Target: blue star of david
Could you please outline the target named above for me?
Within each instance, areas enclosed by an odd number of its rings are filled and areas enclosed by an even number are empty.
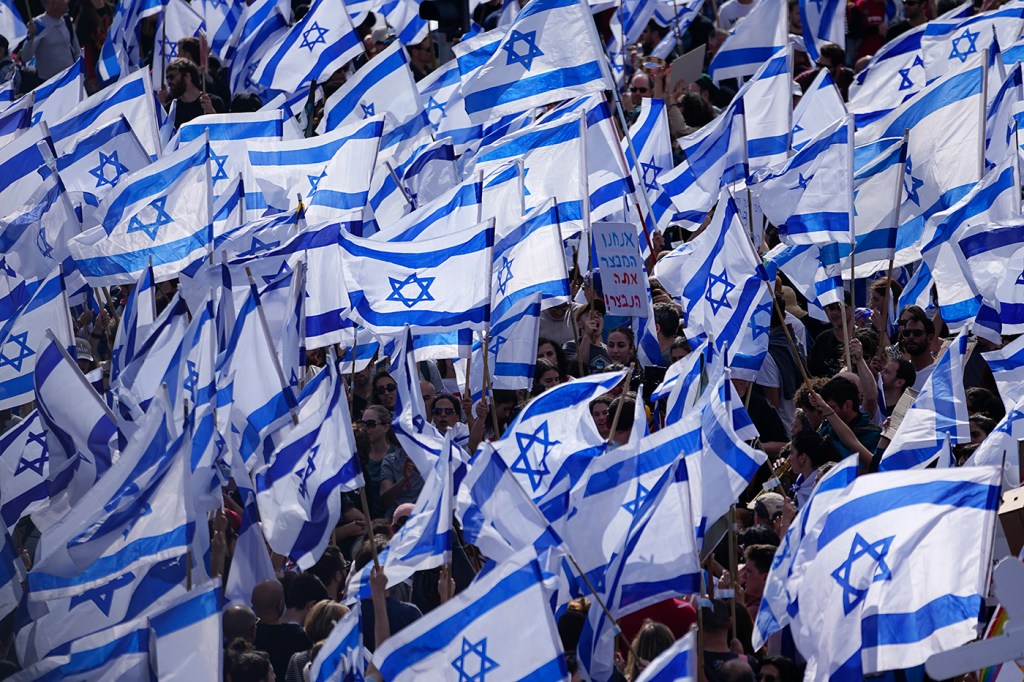
[[[36,245],[38,249],[43,257],[50,258],[53,250],[53,246],[48,241],[46,237],[45,228],[41,227],[38,232],[36,238]]]
[[[643,175],[642,181],[646,190],[651,191],[657,190],[659,186],[657,182],[659,173],[664,169],[656,165],[652,156],[651,162],[645,163],[641,163]],[[652,173],[649,181],[648,179],[648,172]]]
[[[500,335],[496,335],[493,339],[493,341],[489,349],[489,351],[497,357],[498,354],[502,345],[504,345],[509,340],[505,337]]]
[[[206,0],[207,3],[213,7],[227,6],[226,0]]]
[[[1002,422],[995,430],[1012,436],[1014,422],[1024,419],[1024,412],[1014,408],[1006,417],[1004,422]]]
[[[509,259],[505,256],[502,256],[502,263],[499,269],[497,276],[498,292],[501,296],[505,296],[507,287],[510,282],[514,277],[512,272],[511,265],[514,259]]]
[[[36,353],[28,346],[28,332],[24,332],[16,335],[11,335],[5,343],[3,349],[0,349],[0,367],[10,366],[17,372],[21,373],[23,361]],[[12,343],[16,345],[18,349],[18,355],[13,357],[8,355],[6,349]]]
[[[446,112],[444,106],[438,102],[431,96],[428,100],[426,111],[428,117],[431,121],[431,125],[434,130],[437,131],[441,120],[446,117]],[[439,111],[440,114],[435,121],[431,116],[431,111]]]
[[[532,434],[524,433],[516,433],[516,439],[520,454],[510,468],[512,472],[526,474],[534,491],[539,488],[544,476],[551,473],[545,461],[554,446],[561,444],[558,440],[553,441],[549,439],[548,421],[544,421]],[[533,467],[529,456],[534,445],[538,445],[543,451],[538,459],[537,467]]]
[[[118,161],[118,153],[116,150],[108,155],[101,150],[99,153],[99,161],[98,166],[88,171],[92,176],[96,178],[96,188],[108,185],[112,187],[117,184],[121,176],[129,172],[128,168]],[[113,178],[107,178],[106,170],[109,165],[113,172]]]
[[[798,188],[806,190],[808,186],[809,182],[813,178],[813,174],[810,176],[805,178],[802,173],[798,173],[798,179],[796,187],[794,189]]]
[[[0,271],[1,271],[8,276],[12,277],[16,276],[16,272],[8,265],[6,259],[6,255],[2,255],[4,256],[0,256]]]
[[[506,67],[516,63],[522,64],[526,71],[530,71],[534,59],[545,54],[536,46],[536,31],[531,31],[524,34],[517,30],[510,30],[509,39],[501,48],[507,52]],[[522,54],[518,53],[515,48],[517,42],[522,41],[526,46],[526,52]]]
[[[893,541],[895,535],[869,544],[858,532],[854,537],[848,557],[831,575],[843,590],[844,613],[849,615],[865,597],[870,584],[891,579],[891,572],[884,559]],[[873,565],[866,574],[863,569],[858,576],[853,576],[854,564],[864,556],[869,557]],[[858,586],[870,575],[868,585],[862,588]]]
[[[250,248],[243,252],[236,254],[240,257],[246,257],[255,255],[258,253],[274,248],[280,245],[280,241],[276,241],[264,243],[258,237],[254,236],[250,244]]]
[[[162,55],[168,62],[178,57],[178,47],[176,41],[163,39],[158,41],[162,46]]]
[[[977,53],[976,40],[980,35],[980,31],[971,32],[969,28],[965,28],[964,32],[960,35],[953,39],[951,52],[948,58],[950,60],[956,59],[963,63],[965,63],[969,55]],[[961,49],[961,41],[967,41],[968,44],[966,50]]]
[[[423,434],[426,424],[426,422],[422,415],[413,415],[412,422],[414,427],[419,434]]]
[[[282,262],[277,272],[269,275],[262,275],[261,277],[264,281],[265,284],[269,284],[279,279],[281,276],[290,272],[287,262],[283,261]]]
[[[421,278],[416,273],[412,273],[402,281],[391,277],[388,278],[392,289],[386,300],[398,301],[410,309],[422,301],[432,301],[436,299],[429,293],[429,288],[433,283],[435,278],[431,277]],[[418,294],[413,298],[407,297],[403,292],[406,286],[414,285],[419,288]]]
[[[168,197],[159,197],[151,202],[138,213],[131,218],[127,229],[127,233],[131,233],[140,231],[147,235],[151,240],[156,240],[160,227],[174,223],[173,219],[164,208]],[[149,223],[143,223],[139,217],[147,208],[152,208],[155,214],[153,221]]]
[[[633,498],[621,507],[635,517],[639,511],[645,499],[649,496],[650,490],[638,482],[636,492]]]
[[[325,37],[329,32],[329,30],[320,26],[315,20],[302,34],[302,40],[299,46],[307,48],[312,52],[317,44],[327,44]],[[317,34],[311,39],[310,37],[313,33]]]
[[[776,552],[773,558],[772,566],[772,570],[777,570],[788,557],[791,549],[791,533],[787,532],[784,536],[781,543]]]
[[[134,582],[135,576],[132,572],[128,572],[104,585],[98,586],[78,595],[72,596],[69,605],[69,611],[80,605],[92,601],[105,616],[109,616],[114,594],[117,590]]]
[[[210,158],[216,165],[216,169],[211,179],[215,183],[221,180],[225,180],[229,179],[225,168],[225,164],[228,158],[228,154],[222,155],[218,155],[211,150],[210,154]]]
[[[459,674],[458,682],[485,682],[485,675],[499,667],[497,662],[488,657],[486,652],[487,642],[486,637],[475,643],[471,643],[467,638],[463,637],[461,648],[461,654],[452,661],[451,665]]]
[[[911,157],[909,155],[906,160],[905,168],[904,189],[907,201],[911,201],[916,205],[920,206],[920,199],[918,195],[918,189],[925,184],[923,180],[918,179],[913,176],[913,166]],[[909,187],[907,181],[909,177],[910,183]]]
[[[805,130],[803,127],[798,124],[795,124],[792,131],[794,135],[795,134],[799,132],[801,132]]]
[[[753,339],[756,340],[762,335],[768,336],[770,333],[770,323],[772,312],[772,302],[768,301],[756,307],[752,314],[748,325],[752,332]],[[757,320],[760,314],[766,315],[768,319],[768,324],[759,324]]]
[[[899,89],[901,91],[909,89],[915,86],[914,82],[910,77],[910,72],[915,68],[919,67],[924,68],[924,63],[921,56],[917,55],[911,65],[904,69],[900,69],[899,73],[901,77],[901,81]]]
[[[316,444],[309,452],[304,467],[294,473],[301,480],[297,490],[304,499],[309,499],[308,482],[310,477],[316,471],[315,458],[320,446]]]
[[[729,281],[727,273],[724,269],[719,275],[710,272],[710,279],[705,298],[711,306],[713,315],[717,315],[720,309],[724,307],[731,309],[732,306],[727,297],[735,288],[735,284]],[[717,299],[714,295],[715,286],[721,285],[722,290]]]
[[[368,104],[368,105],[360,103],[364,119],[371,117],[375,115],[375,104],[373,103]]]
[[[1015,284],[1024,284],[1024,271],[1022,271],[1022,272],[1018,277],[1016,280]]]
[[[34,433],[30,432],[27,437],[26,448],[31,443],[36,443],[39,447],[39,453],[37,458],[32,460],[23,455],[17,465],[14,475],[16,477],[25,471],[30,470],[40,477],[44,476],[44,467],[48,460],[48,447],[43,433]]]
[[[324,169],[319,176],[307,175],[308,180],[310,184],[310,189],[307,196],[312,196],[318,189],[319,182],[326,177],[326,169]]]
[[[199,378],[199,373],[196,365],[192,360],[187,360],[187,373],[183,383],[183,389],[191,393],[195,392]]]
[[[532,195],[531,194],[527,187],[526,182],[530,168],[523,168],[522,182],[523,186],[524,197],[528,197]]]

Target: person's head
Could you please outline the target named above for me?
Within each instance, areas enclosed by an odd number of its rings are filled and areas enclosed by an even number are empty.
[[[538,338],[537,354],[537,358],[545,360],[558,368],[560,372],[564,377],[568,372],[568,365],[565,354],[562,348],[553,341],[544,337]]]
[[[789,458],[792,470],[796,473],[807,477],[816,469],[827,462],[836,460],[838,456],[834,446],[830,440],[822,437],[816,431],[802,430],[792,436]]]
[[[860,341],[864,358],[869,359],[875,356],[880,342],[880,335],[877,330],[872,327],[862,327],[857,329],[854,334],[855,338]]]
[[[809,384],[805,384],[798,388],[794,398],[794,402],[797,408],[801,409],[813,428],[817,428],[823,418],[821,414],[812,403],[810,397],[812,392],[816,392],[820,393],[821,389],[829,380],[823,377],[815,377],[810,380]]]
[[[416,506],[412,503],[402,503],[396,508],[393,514],[390,529],[392,536],[398,532],[405,524],[414,511]]]
[[[926,18],[925,10],[926,6],[925,0],[904,0],[904,13],[907,19],[911,22],[921,21]]]
[[[348,608],[334,601],[328,599],[316,602],[310,609],[304,627],[304,632],[311,642],[317,642],[327,638],[338,621],[349,612]]]
[[[853,309],[848,305],[844,305],[837,302],[824,306],[824,310],[835,333],[841,334],[843,327],[843,317],[845,312],[847,329],[852,332],[854,320]]]
[[[263,103],[259,95],[252,93],[238,93],[233,96],[229,105],[229,113],[248,113],[255,112],[262,108]]]
[[[607,350],[612,362],[625,366],[629,366],[636,357],[636,349],[634,333],[629,327],[621,326],[612,330],[608,335],[606,343]]]
[[[0,34],[0,60],[9,56],[9,43],[8,39],[4,36]]]
[[[757,678],[757,682],[799,682],[802,678],[796,665],[793,661],[782,656],[768,656],[762,660],[760,669]]]
[[[500,428],[502,428],[510,422],[514,413],[517,402],[516,392],[512,390],[502,389],[495,389],[493,392],[491,408],[497,419]]]
[[[632,642],[626,665],[625,675],[628,682],[633,682],[650,663],[674,643],[675,637],[667,626],[661,623],[646,619]]]
[[[373,389],[374,397],[378,403],[389,410],[393,410],[397,396],[397,382],[386,372],[380,372],[374,377],[373,384]]]
[[[747,504],[747,508],[754,512],[754,521],[755,525],[771,525],[782,512],[784,504],[784,499],[781,494],[773,492],[767,492],[760,495],[755,499]]]
[[[635,100],[653,97],[653,82],[651,78],[648,74],[641,72],[637,72],[630,81],[630,93]]]
[[[188,94],[193,94],[199,90],[200,78],[198,68],[192,61],[182,58],[176,58],[168,65],[166,71],[166,79],[169,92],[174,99],[178,99]],[[64,0],[50,0],[57,2],[64,2]]]
[[[679,331],[679,326],[680,318],[678,310],[674,304],[668,303],[656,303],[653,307],[656,330],[659,340],[664,340],[670,342],[675,339]]]
[[[860,391],[857,385],[843,376],[836,376],[831,379],[821,388],[820,395],[825,402],[844,422],[849,423],[860,414]]]
[[[360,420],[361,425],[365,428],[369,437],[371,444],[379,444],[387,438],[391,421],[391,413],[384,407],[377,405],[371,405],[363,410]]]
[[[232,682],[275,682],[276,677],[268,654],[263,651],[253,650],[239,653],[232,658],[230,673]]]
[[[740,572],[739,579],[744,591],[744,596],[747,603],[759,603],[762,596],[764,587],[776,550],[776,546],[764,544],[766,545],[752,545],[747,547],[744,552],[744,565]]]
[[[285,599],[284,588],[280,581],[275,579],[259,583],[253,588],[252,599],[253,610],[260,620],[270,623],[276,623],[285,610]]]
[[[603,330],[605,307],[602,299],[595,299],[582,306],[575,311],[575,319],[578,331],[581,338],[588,335],[600,336]]]
[[[451,427],[461,421],[462,415],[461,404],[455,397],[449,394],[436,395],[431,403],[432,422],[442,435]]]
[[[790,0],[788,4],[788,11],[789,33],[797,35],[802,35],[802,22],[800,14],[800,9],[799,0]]]
[[[436,394],[436,388],[432,382],[426,380],[422,380],[419,382],[420,386],[421,395],[423,399],[424,406],[428,408],[431,406]]]
[[[256,629],[259,619],[256,614],[250,607],[243,604],[233,604],[224,609],[222,620],[223,636],[226,643],[238,638],[244,639],[250,643],[255,641]]]
[[[79,368],[83,373],[88,373],[95,367],[95,363],[90,342],[86,339],[80,337],[76,339],[76,361]]]
[[[966,395],[968,414],[981,414],[997,422],[1005,416],[1005,407],[1000,398],[995,395],[986,388],[974,386],[966,389]]]
[[[46,14],[53,18],[60,18],[68,11],[68,0],[42,0],[43,7]]]
[[[902,312],[899,319],[900,331],[900,348],[912,358],[918,358],[930,356],[932,342],[934,341],[935,328],[933,322],[919,306],[907,306]]]
[[[995,428],[996,424],[994,420],[982,414],[972,414],[969,419],[969,423],[971,440],[971,444],[980,445],[985,439]]]
[[[891,312],[892,307],[899,298],[902,293],[902,286],[896,281],[887,277],[882,277],[872,282],[869,289],[869,307],[873,310],[881,312],[885,305],[887,290],[893,295],[888,305]]]
[[[837,75],[846,62],[846,57],[845,50],[837,44],[831,43],[827,43],[819,48],[819,56],[817,66],[827,69],[832,73],[833,77]]]
[[[368,539],[364,539],[354,551],[352,569],[354,571],[360,571],[373,560],[373,552]],[[389,538],[385,535],[377,533],[373,537],[377,554],[383,552],[387,545]]]
[[[317,576],[311,573],[302,573],[295,578],[287,591],[285,599],[285,605],[288,610],[308,614],[309,610],[315,603],[329,598],[326,588]]]
[[[773,528],[765,524],[758,524],[749,527],[741,531],[738,535],[738,542],[741,553],[745,547],[755,545],[766,544],[778,547],[780,543],[780,539]]]
[[[196,65],[200,65],[202,60],[201,53],[201,44],[198,38],[192,37],[186,37],[178,40],[177,44],[178,50],[178,55],[182,58],[190,60]]]
[[[757,682],[753,670],[748,662],[742,659],[735,659],[724,662],[716,675],[719,682]]]
[[[674,363],[686,357],[691,351],[689,343],[685,337],[677,336],[670,346],[670,359],[672,363]]]
[[[563,378],[558,368],[546,360],[538,359],[535,366],[533,394],[537,395],[561,383]]]
[[[613,399],[609,396],[605,395],[592,400],[589,406],[590,412],[599,433],[602,438],[607,439],[609,433],[611,417],[610,410],[610,405]]]
[[[434,46],[432,38],[428,32],[424,39],[418,43],[409,46],[409,53],[411,63],[421,69],[432,66],[434,62]]]
[[[614,428],[612,435],[613,441],[621,445],[627,443],[633,427],[636,398],[635,394],[627,393],[614,398],[609,406],[609,429]],[[617,413],[618,419],[614,418]]]
[[[714,635],[718,636],[727,635],[729,629],[731,625],[730,608],[726,601],[715,599],[703,600],[700,606],[700,621],[705,635]]]
[[[913,386],[916,380],[916,371],[911,363],[906,360],[901,359],[897,360],[890,360],[884,365],[880,373],[882,381],[883,389],[887,391],[902,391],[909,387]]]
[[[343,586],[348,574],[348,563],[338,546],[332,544],[326,547],[322,556],[307,572],[318,577],[327,590],[329,598],[335,599]]]

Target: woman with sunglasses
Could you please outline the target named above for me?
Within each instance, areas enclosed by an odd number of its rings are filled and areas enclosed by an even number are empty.
[[[424,480],[414,463],[396,443],[390,425],[390,412],[384,426],[376,427],[384,430],[384,437],[389,439],[390,448],[381,462],[380,477],[380,494],[383,504],[387,507],[387,516],[392,516],[397,507],[404,503],[415,503],[424,485]]]
[[[435,396],[431,404],[432,423],[443,436],[451,429],[453,441],[464,447],[468,442],[470,434],[469,427],[462,420],[462,408],[460,403],[453,395],[441,393]]]
[[[397,384],[395,380],[386,372],[380,372],[374,377],[373,384],[373,396],[377,404],[381,405],[389,411],[393,411],[395,405],[397,394]]]
[[[366,432],[369,443],[369,449],[362,461],[369,510],[373,519],[384,517],[387,512],[388,505],[381,497],[382,466],[387,455],[398,449],[390,440],[390,412],[381,406],[370,406],[365,409],[357,423]]]

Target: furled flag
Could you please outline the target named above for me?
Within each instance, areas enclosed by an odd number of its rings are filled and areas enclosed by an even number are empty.
[[[756,192],[766,217],[779,228],[779,239],[788,244],[823,244],[833,242],[850,243],[853,238],[852,228],[853,210],[853,124],[852,117],[847,116],[828,127],[812,140],[781,167],[756,176]]]
[[[164,4],[158,0],[129,0],[118,5],[106,36],[97,64],[97,75],[104,82],[116,81],[139,67],[142,63],[141,44],[141,23],[143,19],[157,15]],[[146,69],[139,69],[139,73],[147,82],[149,78]]]
[[[159,679],[166,682],[186,682],[199,679],[216,679],[222,674],[224,649],[221,645],[223,638],[221,622],[222,594],[220,578],[191,586],[191,590],[184,595],[160,599],[154,603],[149,618],[149,625],[155,638],[156,670]]]
[[[269,466],[259,471],[255,477],[257,498],[267,542],[278,553],[286,556],[306,570],[319,560],[341,515],[341,493],[352,491],[363,486],[363,478],[356,452],[343,380],[338,376],[333,353],[328,359],[327,376],[307,399],[315,408],[306,415],[307,405],[301,406],[299,425],[292,429],[272,455]]]
[[[158,282],[176,277],[184,266],[210,251],[212,246],[211,219],[212,206],[208,141],[204,137],[165,157],[127,178],[109,193],[99,207],[100,225],[84,232],[69,242],[69,249],[82,275],[94,286],[132,283],[149,263]]]
[[[751,11],[733,27],[708,66],[708,72],[716,82],[732,78],[743,78],[753,75],[763,64],[788,45],[788,5],[782,0],[765,0],[756,3]]]
[[[1009,71],[989,105],[986,126],[986,167],[990,169],[1003,160],[1017,144],[1018,135],[1017,131],[1024,113],[1021,103],[1024,98],[1024,67],[1018,62],[1009,67]]]
[[[907,181],[905,171],[906,145],[903,139],[899,139],[854,173],[854,189],[855,268],[858,278],[868,277],[878,271],[887,269],[889,261],[895,257],[897,238],[897,211],[903,214],[903,205],[910,201],[905,188]]]
[[[809,532],[814,541],[803,540],[796,549],[795,563],[803,565],[803,575],[798,588],[799,613],[791,627],[798,647],[808,661],[808,675],[814,679],[858,679],[884,671],[906,669],[923,664],[932,654],[959,646],[977,636],[978,614],[987,591],[989,555],[999,496],[999,471],[994,466],[951,469],[891,472],[858,477],[842,499],[834,503]]]
[[[26,203],[24,209],[0,219],[0,239],[4,252],[0,259],[0,266],[10,285],[20,278],[32,283],[40,282],[60,263],[68,256],[67,241],[80,232],[80,223],[59,176],[53,173],[39,183]]]
[[[48,330],[52,330],[61,345],[68,349],[74,347],[70,314],[68,309],[60,270],[55,268],[38,287],[35,293],[20,309],[16,315],[6,322],[0,330],[0,409],[9,409],[33,400],[33,374],[47,341],[46,336]]]
[[[326,101],[323,116],[316,130],[321,135],[375,116],[386,116],[381,151],[390,150],[401,142],[416,140],[429,143],[430,125],[410,68],[407,52],[400,42],[395,41],[366,64]]]
[[[878,470],[885,471],[925,467],[935,459],[943,443],[943,434],[948,434],[953,444],[967,443],[971,440],[966,397],[964,391],[963,380],[969,340],[968,331],[963,331],[956,337],[939,360],[905,415],[881,459]]]
[[[157,24],[153,51],[152,80],[155,91],[162,87],[166,88],[166,68],[171,62],[179,57],[178,48],[178,40],[197,37],[207,29],[201,12],[196,9],[186,0],[168,0],[164,5]]]
[[[264,53],[256,70],[251,78],[265,89],[292,93],[307,88],[311,80],[325,81],[350,61],[363,53],[362,42],[356,34],[343,2],[336,0],[316,0],[301,19],[297,22],[273,45]]]
[[[606,66],[604,52],[588,7],[582,0],[532,0],[520,12],[488,60],[471,76],[465,79],[461,87],[467,113],[473,118],[482,122],[491,117],[519,113],[529,108],[602,91],[614,87]],[[570,34],[574,40],[565,40]]]
[[[729,364],[738,378],[752,379],[757,375],[767,352],[772,306],[766,286],[767,274],[756,256],[748,235],[738,220],[735,204],[728,192],[724,192],[712,221],[706,230],[658,262],[654,273],[670,293],[682,298],[688,332],[693,339],[702,333],[711,337],[718,351],[728,347]]]
[[[563,679],[569,677],[544,582],[545,576],[531,547],[518,553],[448,601],[392,636],[376,649],[373,660],[385,680],[403,682],[421,679],[464,679],[479,678],[494,671],[505,679]],[[437,627],[445,627],[446,636],[438,637]]]
[[[11,46],[15,46],[27,37],[27,28],[21,15],[21,11],[13,0],[2,0],[0,3],[0,35],[6,36]]]
[[[247,145],[249,160],[258,193],[254,195],[247,190],[246,200],[250,218],[259,217],[269,207],[275,212],[298,210],[298,200],[304,205],[309,221],[333,220],[347,215],[352,210],[365,206],[383,127],[383,118],[376,117],[311,138],[276,142],[261,141]]]
[[[353,608],[341,620],[336,623],[314,659],[309,672],[309,682],[332,682],[339,679],[349,682],[363,682],[366,664],[363,644],[360,608]]]
[[[12,141],[0,147],[0,175],[5,178],[4,184],[0,186],[0,215],[7,216],[21,209],[37,190],[40,182],[51,174],[48,164],[51,143],[41,126],[32,128]]]
[[[506,317],[506,313],[519,302],[537,294],[541,294],[541,307],[546,308],[570,301],[570,291],[556,206],[550,199],[522,219],[517,227],[502,234],[494,246],[494,263],[491,286],[492,298],[492,318],[494,325]]]
[[[494,232],[492,224],[483,224],[442,237],[406,242],[380,242],[340,233],[340,244],[346,259],[341,278],[350,302],[350,319],[377,333],[393,335],[403,330],[406,324],[415,325],[420,332],[440,332],[464,328],[481,329],[490,316],[490,278]]]
[[[209,39],[209,47],[212,54],[225,61],[229,47],[233,46],[232,37],[240,22],[243,8],[243,3],[225,2],[221,0],[203,0],[200,4],[207,29],[207,35]]]

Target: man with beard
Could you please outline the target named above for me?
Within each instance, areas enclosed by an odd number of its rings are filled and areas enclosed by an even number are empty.
[[[934,359],[931,351],[931,347],[934,340],[934,324],[919,306],[908,306],[901,313],[899,322],[900,328],[900,335],[899,346],[905,358],[912,364],[916,374],[916,378],[913,388],[919,392],[934,369]]]
[[[158,94],[162,103],[167,107],[171,100],[176,100],[175,123],[176,128],[204,114],[225,113],[227,109],[221,97],[202,92],[197,84],[201,83],[198,67],[189,60],[178,58],[169,64],[166,71],[167,89],[162,88]]]

